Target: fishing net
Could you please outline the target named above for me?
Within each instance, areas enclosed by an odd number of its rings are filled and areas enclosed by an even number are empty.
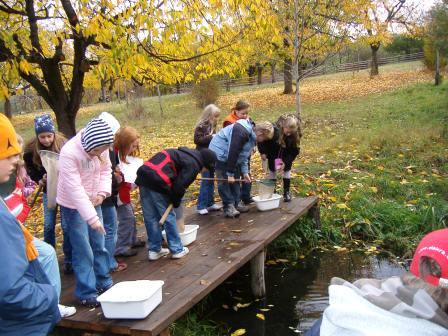
[[[275,190],[276,180],[272,179],[260,179],[262,180],[257,180],[257,184],[258,194],[261,200],[272,198],[272,194],[273,195]]]
[[[58,175],[59,167],[58,162],[59,158],[59,154],[50,151],[42,150],[39,153],[41,158],[42,164],[46,171],[47,175],[47,182],[46,186],[47,194],[47,206],[50,210],[56,208],[56,196],[58,180]]]

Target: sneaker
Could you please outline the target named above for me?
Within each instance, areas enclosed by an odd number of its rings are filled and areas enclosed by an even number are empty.
[[[197,210],[197,213],[201,215],[206,215],[208,214],[208,210],[206,209],[199,209],[201,210]]]
[[[249,206],[243,204],[245,203],[241,202],[237,205],[236,210],[241,213],[245,213],[249,212]]]
[[[284,195],[284,202],[291,202],[292,196],[291,198],[291,193],[289,192],[285,192]]]
[[[169,249],[164,248],[160,248],[162,249],[158,252],[149,251],[148,255],[148,259],[152,261],[157,260],[160,258],[165,256],[169,254]]]
[[[212,211],[217,211],[221,210],[223,206],[220,204],[218,204],[214,203],[216,204],[211,205],[213,206],[207,207],[207,209],[209,212]]]
[[[58,304],[59,311],[62,318],[68,317],[74,315],[76,312],[76,308],[71,306],[67,306],[60,304]]]
[[[224,207],[224,216],[230,218],[234,218],[239,216],[240,214],[240,212],[235,208],[233,204],[229,204],[228,206]]]
[[[182,251],[178,253],[174,254],[173,254],[171,258],[174,259],[179,259],[183,257],[189,253],[189,249],[186,247],[184,247]]]
[[[113,286],[113,283],[109,284],[111,285],[98,289],[97,290],[98,296],[102,294],[108,290]]]
[[[90,298],[79,300],[80,304],[88,308],[95,308],[100,306],[100,302],[98,302],[96,297],[92,297]]]

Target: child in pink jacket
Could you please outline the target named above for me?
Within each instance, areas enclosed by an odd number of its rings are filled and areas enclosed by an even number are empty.
[[[108,253],[105,247],[104,230],[101,208],[101,204],[106,197],[110,196],[112,180],[111,167],[108,150],[114,139],[114,132],[110,125],[102,119],[96,118],[90,121],[85,128],[65,144],[61,151],[59,161],[59,175],[57,195],[57,202],[61,207],[61,215],[68,225],[69,236],[73,246],[72,255],[73,268],[76,278],[76,284],[75,295],[83,306],[96,307],[100,304],[96,301],[97,296],[112,286],[112,279],[109,274],[110,267]]]

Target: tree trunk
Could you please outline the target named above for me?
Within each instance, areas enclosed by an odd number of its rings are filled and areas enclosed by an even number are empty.
[[[176,84],[176,93],[179,94],[181,93],[181,86],[179,81],[177,81]]]
[[[275,62],[271,62],[270,64],[271,68],[271,82],[274,83],[276,82],[275,72],[276,64]]]
[[[162,98],[160,89],[160,85],[158,83],[157,87],[158,99],[159,103],[160,113],[161,118],[163,118],[164,114],[162,103]]]
[[[440,66],[440,58],[439,49],[436,49],[435,70],[435,85],[437,86],[441,84]]]
[[[252,65],[250,65],[248,69],[249,83],[251,85],[255,84],[254,83],[254,78],[256,70],[256,67]]]
[[[283,93],[286,94],[292,94],[293,92],[292,73],[292,59],[287,57],[284,61],[284,89]]]
[[[262,84],[262,76],[263,66],[259,63],[256,64],[257,72],[257,83],[258,85]]]
[[[115,81],[112,77],[109,81],[108,92],[109,90],[109,97],[108,97],[110,102],[112,102],[114,100],[113,97],[114,96],[113,91],[115,85]]]
[[[58,109],[52,109],[55,113],[59,132],[63,133],[67,138],[70,138],[76,135],[76,113],[74,114],[69,111],[65,109],[60,110]]]
[[[300,80],[298,76],[296,79],[296,89],[295,96],[296,110],[296,114],[299,120],[301,120],[301,104],[300,85]]]
[[[100,102],[105,102],[106,100],[106,81],[105,79],[101,79],[101,91]]]
[[[294,0],[294,32],[295,36],[294,41],[294,55],[293,66],[294,76],[296,87],[295,95],[296,109],[296,114],[299,120],[301,120],[301,106],[300,85],[300,81],[299,70],[301,65],[299,61],[300,52],[299,45],[299,13],[298,0]]]
[[[4,113],[7,118],[11,120],[12,118],[12,108],[10,99],[7,97],[5,97],[4,106]]]
[[[378,63],[378,57],[377,53],[380,46],[379,44],[374,44],[370,45],[372,53],[371,66],[371,70],[370,75],[371,77],[376,76],[379,74]]]

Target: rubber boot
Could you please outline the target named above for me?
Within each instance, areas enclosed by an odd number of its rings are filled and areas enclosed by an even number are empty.
[[[284,202],[291,202],[290,185],[290,181],[292,181],[288,178],[283,178],[283,182],[284,192],[283,197],[284,195]]]

